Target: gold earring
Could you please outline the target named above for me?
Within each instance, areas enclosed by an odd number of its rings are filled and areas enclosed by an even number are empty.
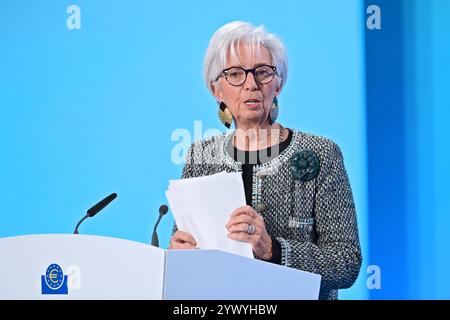
[[[233,117],[231,112],[224,102],[221,102],[219,106],[218,115],[221,122],[228,128],[230,128],[233,121]]]
[[[278,110],[279,112],[278,103],[277,97],[274,97],[274,99],[270,109],[269,118],[270,116],[270,124],[272,125],[276,120],[278,116]]]

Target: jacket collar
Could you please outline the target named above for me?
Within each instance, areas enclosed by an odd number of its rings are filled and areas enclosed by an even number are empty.
[[[282,165],[288,162],[299,148],[300,145],[301,133],[295,129],[291,129],[293,135],[290,144],[277,156],[268,161],[263,163],[260,165],[255,165],[256,170],[262,174],[269,174],[275,171]],[[242,171],[242,167],[241,163],[234,160],[229,154],[227,150],[235,131],[235,130],[226,132],[223,136],[221,150],[223,159],[226,165],[230,167],[235,171]]]

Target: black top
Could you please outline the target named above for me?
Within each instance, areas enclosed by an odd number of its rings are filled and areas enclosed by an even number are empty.
[[[292,139],[292,131],[288,128],[288,138],[279,144],[272,146],[268,148],[256,151],[243,151],[238,149],[232,145],[231,140],[228,146],[228,152],[232,158],[242,164],[242,174],[247,205],[252,205],[253,175],[253,170],[255,165],[260,165],[271,160],[276,157],[288,147]],[[281,262],[281,244],[272,236],[272,259],[268,261],[280,264]]]

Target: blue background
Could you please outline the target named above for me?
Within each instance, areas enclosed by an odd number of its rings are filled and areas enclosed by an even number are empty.
[[[448,203],[450,170],[449,126],[450,114],[450,0],[331,1],[239,1],[214,2],[206,1],[25,1],[2,0],[0,8],[0,236],[40,233],[71,233],[76,223],[90,206],[111,192],[118,192],[118,198],[100,214],[80,227],[82,233],[111,236],[149,243],[159,205],[167,202],[164,195],[169,179],[179,178],[182,167],[171,155],[180,143],[188,145],[209,129],[224,130],[216,117],[217,106],[202,80],[202,61],[210,36],[223,24],[237,19],[265,25],[268,30],[279,35],[287,47],[290,65],[288,80],[280,97],[280,122],[289,127],[329,137],[341,146],[355,197],[364,261],[357,283],[350,289],[340,291],[340,298],[361,299],[411,299],[450,298],[450,247]],[[366,8],[371,4],[379,4],[382,15],[382,30],[368,30]],[[81,8],[81,30],[68,30],[66,8],[73,3]],[[381,289],[368,290],[366,283],[369,264],[381,267]],[[167,246],[173,220],[171,215],[164,218],[159,230],[161,245]],[[190,139],[179,140],[171,135],[181,129]]]

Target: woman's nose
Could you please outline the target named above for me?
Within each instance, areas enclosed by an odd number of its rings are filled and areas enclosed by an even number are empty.
[[[247,90],[254,90],[258,89],[258,86],[256,82],[252,72],[248,72],[247,77],[244,83],[244,89]]]

